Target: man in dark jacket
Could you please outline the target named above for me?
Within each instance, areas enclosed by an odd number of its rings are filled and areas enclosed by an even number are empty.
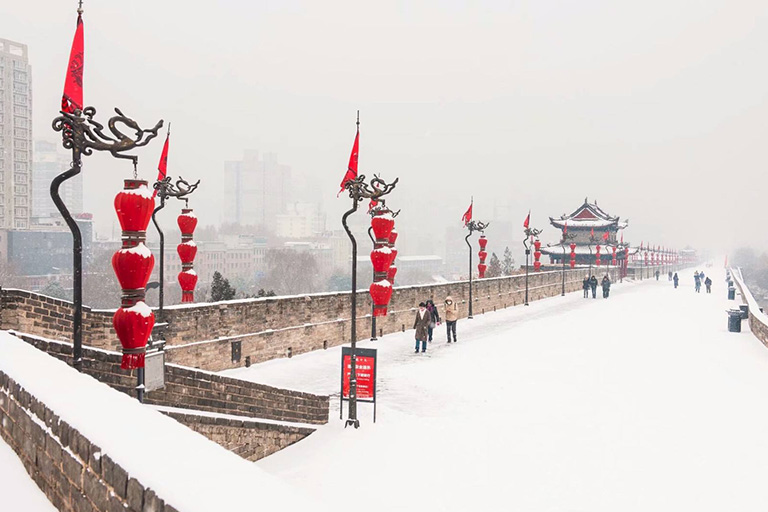
[[[596,298],[596,291],[598,283],[596,276],[592,275],[590,278],[589,282],[592,294],[592,299]]]
[[[601,283],[603,294],[603,298],[608,298],[611,284],[611,282],[608,275],[605,275]]]
[[[419,353],[419,344],[421,341],[421,352],[426,352],[428,335],[428,329],[432,318],[430,314],[427,310],[425,302],[421,302],[416,313],[414,324],[415,334],[415,352]]]
[[[704,282],[704,283],[706,287],[706,293],[711,293],[711,288],[712,282],[711,278],[707,276]]]
[[[590,282],[589,276],[585,276],[584,280],[583,281],[583,294],[584,298],[588,298],[589,294]]]
[[[678,288],[679,281],[679,277],[677,273],[675,272],[673,277],[674,287],[677,288]]]

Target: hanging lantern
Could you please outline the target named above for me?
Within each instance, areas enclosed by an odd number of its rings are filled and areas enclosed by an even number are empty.
[[[394,264],[390,266],[389,267],[387,271],[387,278],[386,278],[390,283],[394,283],[396,274],[398,269],[397,268]]]
[[[391,213],[385,210],[379,210],[372,218],[371,225],[377,245],[379,243],[383,244],[388,242],[389,237],[394,227],[394,219]]]
[[[393,259],[392,256],[392,252],[389,247],[384,246],[375,248],[370,254],[370,258],[374,269],[374,281],[382,280],[387,278],[387,273]]]
[[[540,271],[541,265],[540,258],[542,254],[540,250],[541,246],[541,243],[538,239],[533,242],[534,248],[534,271]]]
[[[598,268],[601,264],[601,257],[600,252],[601,246],[597,244],[596,249],[595,263]]]
[[[181,213],[177,219],[177,223],[181,231],[181,242],[177,247],[177,252],[180,258],[182,265],[182,269],[177,278],[182,291],[182,303],[187,303],[194,302],[194,291],[197,283],[198,277],[194,269],[194,261],[197,251],[197,247],[193,239],[193,234],[198,222],[198,220],[191,208],[183,208]]]
[[[390,248],[391,255],[390,266],[393,265],[398,253],[398,251],[395,246]]]
[[[394,263],[395,258],[397,254],[397,251],[395,247],[395,242],[399,234],[393,226],[388,238],[389,246],[391,253],[391,259],[389,267],[387,273],[387,279],[394,287],[396,272],[397,274],[397,268]]]
[[[571,251],[570,256],[570,268],[574,270],[576,263],[576,252],[575,254],[576,244],[571,242],[570,247]]]
[[[122,290],[121,306],[113,316],[113,325],[123,349],[121,368],[126,369],[144,368],[146,345],[154,324],[154,314],[144,301],[146,287],[154,265],[154,257],[145,245],[146,231],[154,205],[154,199],[146,181],[134,179],[124,180],[124,189],[115,196],[114,205],[122,230],[122,248],[113,255],[112,266]]]
[[[373,316],[386,316],[387,312],[387,307],[392,294],[392,288],[391,283],[386,279],[374,282],[370,286],[369,291],[374,304],[373,311]]]
[[[618,247],[614,246],[612,248],[612,265],[615,266],[617,265],[617,256],[616,254],[617,248]]]
[[[478,256],[481,263],[484,263],[487,257],[487,252],[483,250],[481,250],[478,252]]]
[[[390,247],[394,246],[395,243],[398,236],[398,232],[393,228],[390,233],[388,239],[388,240]]]
[[[485,277],[485,273],[487,270],[487,265],[482,263],[480,263],[479,265],[478,263],[478,268],[479,278],[481,279]]]
[[[485,235],[481,235],[478,241],[479,244],[482,250],[484,251],[486,248],[488,241]]]

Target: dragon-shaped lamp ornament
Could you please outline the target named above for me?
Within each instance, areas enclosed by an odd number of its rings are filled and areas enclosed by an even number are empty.
[[[72,112],[63,111],[52,122],[53,131],[62,132],[62,141],[63,147],[72,151],[72,159],[71,168],[55,177],[50,185],[50,193],[54,203],[64,219],[73,235],[73,364],[79,371],[82,367],[82,236],[79,228],[60,196],[60,186],[67,180],[79,174],[82,169],[82,155],[89,156],[95,151],[106,151],[116,158],[132,160],[134,165],[134,178],[136,178],[138,156],[125,154],[133,149],[145,146],[156,137],[163,123],[161,119],[152,129],[143,129],[133,120],[122,113],[118,108],[114,109],[117,115],[110,118],[107,124],[110,133],[105,133],[105,127],[94,119],[96,112],[94,107],[89,106],[82,109],[76,109]]]

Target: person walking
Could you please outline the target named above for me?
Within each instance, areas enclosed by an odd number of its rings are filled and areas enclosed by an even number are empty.
[[[589,294],[590,284],[590,280],[589,276],[585,276],[584,280],[583,281],[583,294],[584,298],[588,298]]]
[[[608,298],[609,296],[610,289],[611,283],[609,276],[606,274],[602,280],[601,284],[603,293],[603,298]]]
[[[436,325],[440,325],[441,321],[438,310],[434,303],[432,299],[426,300],[426,307],[431,316],[431,321],[428,327],[428,341],[432,343],[433,337],[433,332],[436,326]]]
[[[677,273],[675,271],[673,278],[674,287],[675,289],[678,288],[679,281],[679,277]]]
[[[674,272],[670,271],[668,273],[668,280],[671,281],[673,280],[673,273]]]
[[[420,302],[419,307],[416,313],[414,324],[415,334],[415,352],[419,353],[419,345],[421,341],[421,352],[426,352],[428,335],[428,328],[431,321],[431,316],[427,310],[425,302]]]
[[[659,270],[656,270],[655,275],[657,281],[659,280],[660,272]]]
[[[589,282],[592,294],[592,299],[596,298],[596,291],[598,283],[596,276],[592,275],[590,278]]]
[[[447,343],[451,343],[451,338],[453,335],[453,341],[457,343],[456,326],[458,318],[458,305],[453,300],[451,296],[445,298],[445,318],[447,334]]]
[[[704,282],[704,283],[706,287],[706,293],[711,293],[711,290],[712,280],[707,276]]]
[[[697,271],[694,275],[695,285],[695,291],[696,293],[700,293],[701,284],[701,280],[699,275]]]

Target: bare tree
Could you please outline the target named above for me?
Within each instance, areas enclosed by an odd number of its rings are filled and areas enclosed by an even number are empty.
[[[265,276],[257,285],[268,290],[273,290],[279,295],[304,293],[310,293],[318,291],[319,269],[316,258],[308,252],[301,252],[288,249],[275,249],[267,251],[266,264],[267,270]]]

